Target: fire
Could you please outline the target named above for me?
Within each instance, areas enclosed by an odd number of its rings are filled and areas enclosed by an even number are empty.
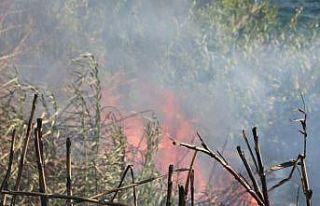
[[[173,92],[165,91],[157,91],[157,96],[150,98],[155,108],[153,108],[160,120],[160,125],[161,131],[160,142],[158,146],[158,152],[155,161],[157,168],[161,173],[166,173],[170,164],[172,164],[177,168],[185,168],[189,167],[192,158],[193,152],[189,150],[182,148],[173,145],[170,137],[184,142],[192,142],[194,131],[191,121],[185,116],[176,97]],[[135,149],[137,149],[141,152],[140,156],[130,157],[127,159],[132,163],[143,162],[143,154],[147,148],[146,140],[144,138],[144,119],[138,115],[131,118],[126,119],[123,124],[124,128],[124,132],[127,138],[129,153]],[[205,189],[206,184],[198,161],[195,161],[194,167],[195,171],[195,186],[198,191]],[[118,98],[114,98],[111,91],[105,89],[103,93],[104,103],[113,106],[118,105]],[[186,178],[186,173],[182,175],[179,175],[180,183],[184,183]]]
[[[157,95],[150,98],[155,111],[160,120],[161,135],[155,160],[157,169],[163,174],[167,172],[169,165],[173,164],[175,168],[185,168],[189,167],[193,155],[192,151],[187,149],[178,147],[172,144],[171,138],[184,142],[192,143],[195,139],[194,135],[195,131],[191,120],[186,117],[174,93],[169,91],[157,91]],[[139,168],[139,163],[143,162],[144,154],[147,149],[146,140],[144,136],[144,120],[141,116],[137,115],[123,121],[124,132],[127,138],[128,146],[128,160],[130,164],[134,164],[136,168]],[[199,161],[196,160],[194,164],[195,178],[195,187],[196,191],[201,192],[205,191],[207,186],[207,182]],[[217,176],[218,182],[214,183],[214,189],[220,189],[224,188],[232,183],[233,179],[228,175],[223,178]],[[256,201],[248,194],[243,194],[240,201],[246,203],[246,205],[257,206]],[[104,95],[106,94],[109,100],[104,102],[115,107],[118,105],[118,98],[112,98],[112,92],[104,91]],[[178,175],[178,180],[180,184],[184,185],[187,176],[186,172]],[[139,154],[131,155],[129,152],[139,150]],[[156,88],[150,88],[154,90]],[[243,188],[239,188],[241,191]]]

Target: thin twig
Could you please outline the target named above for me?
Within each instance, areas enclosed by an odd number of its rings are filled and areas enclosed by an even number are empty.
[[[263,198],[257,182],[255,177],[250,166],[247,161],[247,160],[243,151],[242,151],[240,146],[238,146],[237,149],[239,155],[244,165],[246,170],[253,185],[253,187],[255,191],[259,196],[262,199]]]
[[[185,185],[184,189],[185,187],[185,195],[187,198],[188,192],[189,184],[191,172],[192,172],[194,163],[197,155],[197,152],[199,151],[195,150],[190,164],[189,169],[189,170],[186,181]]]
[[[298,155],[297,159],[293,161],[295,162],[294,163],[289,174],[287,178],[283,179],[269,189],[269,191],[271,191],[282,185],[291,179],[295,170],[297,165],[299,164],[302,157],[302,155]]]
[[[130,167],[132,166],[130,165],[128,165],[125,170],[122,174],[120,181],[117,187],[118,188],[120,188],[121,187],[124,180],[128,172]],[[118,189],[117,192],[116,190],[113,196],[110,201],[113,202],[117,195],[119,191]]]
[[[255,126],[252,130],[254,140],[255,144],[255,150],[257,158],[258,164],[258,173],[260,177],[261,184],[263,197],[265,205],[268,206],[270,205],[268,195],[267,183],[266,179],[266,175],[264,169],[264,167],[260,151],[259,138],[258,134],[257,133],[257,129]]]
[[[255,166],[257,173],[258,171],[258,165],[255,157],[250,144],[248,140],[247,136],[244,130],[242,130],[242,136],[245,141],[245,142],[247,146],[252,160]]]

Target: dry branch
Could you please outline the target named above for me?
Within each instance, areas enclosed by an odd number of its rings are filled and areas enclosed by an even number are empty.
[[[192,172],[194,163],[196,158],[197,154],[198,151],[194,151],[194,155],[193,156],[190,164],[188,173],[185,185],[184,189],[185,187],[185,195],[187,198],[188,192],[189,184],[191,172]]]
[[[242,151],[240,146],[238,146],[237,149],[239,155],[244,165],[246,170],[253,185],[253,188],[257,194],[258,194],[261,199],[263,198],[257,182],[250,165],[247,161],[247,160],[243,151]]]
[[[208,155],[214,159],[221,164],[221,166],[229,172],[235,179],[235,180],[239,182],[252,197],[256,200],[259,205],[263,206],[265,205],[263,201],[259,196],[251,187],[246,180],[237,173],[229,164],[225,159],[221,158],[221,156],[211,151],[202,139],[201,137],[201,141],[204,147],[205,148],[198,147],[194,145],[189,144],[180,142],[177,141],[172,139],[174,145],[178,145],[192,150],[196,150],[200,152],[204,153]]]
[[[270,205],[269,201],[267,185],[266,176],[262,159],[260,149],[259,141],[259,137],[257,133],[257,129],[255,126],[252,130],[254,140],[255,144],[255,150],[257,158],[258,166],[258,173],[260,177],[261,184],[263,197],[265,205],[268,206]]]
[[[258,165],[255,157],[250,144],[246,134],[244,130],[242,130],[242,136],[245,141],[246,144],[250,154],[252,160],[255,166],[257,173],[258,171]]]

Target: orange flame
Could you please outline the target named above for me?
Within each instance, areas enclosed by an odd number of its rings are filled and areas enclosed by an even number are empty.
[[[185,116],[173,92],[163,91],[157,91],[157,96],[152,99],[155,110],[161,121],[161,133],[160,142],[158,146],[158,152],[155,161],[157,167],[161,173],[166,173],[169,165],[172,164],[177,168],[185,168],[189,167],[192,157],[192,151],[174,146],[169,138],[173,138],[185,142],[191,142],[193,137],[194,131],[192,124]],[[144,131],[144,121],[142,117],[137,116],[133,118],[126,119],[124,123],[124,131],[128,142],[129,154],[131,149],[138,148],[141,153],[139,157],[128,157],[128,160],[132,163],[143,162],[143,154],[147,148],[146,142],[143,138]],[[195,173],[195,187],[199,190],[205,188],[206,184],[198,161],[196,161],[194,165]],[[103,92],[103,99],[105,104],[112,106],[118,105],[118,98],[114,98],[112,91],[105,89]],[[184,182],[187,174],[179,175],[179,178]]]
[[[155,162],[158,169],[161,173],[166,173],[170,164],[174,164],[176,168],[185,168],[189,167],[193,154],[193,152],[187,149],[175,146],[172,143],[171,138],[184,142],[192,143],[194,136],[194,129],[192,123],[184,114],[183,110],[182,110],[178,101],[173,92],[167,91],[157,91],[157,96],[152,98],[152,104],[157,109],[155,110],[161,121],[161,133],[160,142],[158,146],[158,152],[156,156]],[[126,119],[124,123],[124,132],[127,138],[129,154],[128,161],[139,168],[139,163],[142,163],[144,158],[144,154],[147,148],[146,140],[143,139],[144,131],[144,118],[137,116],[133,118]],[[198,191],[205,191],[207,184],[201,167],[199,161],[196,160],[193,167],[195,171],[195,189]],[[103,102],[114,107],[118,105],[118,98],[114,98],[111,91],[104,90],[103,95],[106,95],[108,101]],[[257,206],[256,202],[249,194],[244,194],[242,198],[248,205]],[[216,184],[222,188],[229,183],[226,182],[232,183],[233,179],[223,179],[221,184]],[[184,183],[187,177],[187,173],[185,173],[178,176],[180,185]],[[140,154],[134,156],[130,155],[130,150],[133,148],[139,150]],[[148,88],[152,90],[156,88]]]

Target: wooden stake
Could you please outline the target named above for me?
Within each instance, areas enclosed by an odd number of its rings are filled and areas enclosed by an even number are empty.
[[[190,176],[190,185],[191,199],[191,206],[194,206],[194,170],[192,169]]]
[[[172,189],[173,183],[172,179],[173,173],[173,165],[171,165],[169,166],[168,177],[168,182],[167,195],[166,206],[171,206],[171,201]]]
[[[37,119],[37,127],[35,130],[35,147],[36,153],[35,151],[36,156],[38,169],[39,181],[39,192],[44,193],[46,193],[46,180],[44,171],[43,156],[43,151],[42,141],[40,140],[42,137],[42,119],[38,118],[40,119]],[[42,196],[41,199],[41,206],[46,206],[48,205],[48,201],[46,197]]]
[[[67,176],[67,180],[66,184],[67,194],[68,196],[72,196],[72,182],[71,165],[71,142],[70,138],[67,138],[66,143],[66,164]],[[67,205],[68,206],[72,206],[73,204],[72,199],[67,199],[66,203]]]
[[[186,205],[185,196],[185,190],[183,186],[181,185],[179,185],[179,199],[178,206],[185,206]]]

